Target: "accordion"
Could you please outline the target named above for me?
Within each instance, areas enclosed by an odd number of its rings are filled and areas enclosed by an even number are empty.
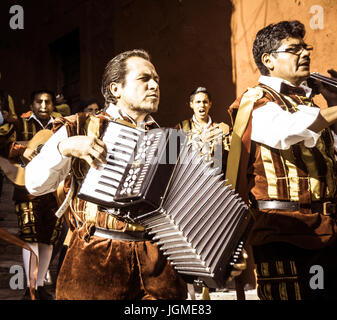
[[[226,182],[219,168],[214,165],[213,161],[200,154],[200,150],[195,150],[184,134],[174,129],[161,128],[145,131],[115,122],[110,122],[102,138],[107,147],[107,162],[96,169],[90,167],[77,194],[79,198],[95,203],[113,213],[131,221],[141,223],[160,249],[177,271],[187,279],[197,279],[212,288],[223,288],[230,269],[229,265],[234,263],[239,255],[252,222],[247,206]]]

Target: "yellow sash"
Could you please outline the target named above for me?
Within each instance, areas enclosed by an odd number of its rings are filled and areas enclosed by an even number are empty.
[[[248,88],[248,90],[243,96],[240,103],[238,111],[233,128],[231,144],[230,150],[228,156],[226,171],[226,178],[229,184],[231,184],[234,190],[236,188],[236,184],[241,154],[241,140],[244,133],[247,127],[248,122],[254,105],[256,101],[263,97],[263,90],[258,87],[253,88]]]

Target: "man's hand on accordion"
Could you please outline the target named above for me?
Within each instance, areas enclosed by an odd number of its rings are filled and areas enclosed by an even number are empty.
[[[231,269],[230,275],[227,281],[230,281],[241,274],[243,270],[245,270],[247,267],[247,263],[248,255],[245,249],[244,250],[243,248],[242,253],[237,262],[232,266],[232,271]]]
[[[60,142],[58,146],[59,151],[63,156],[80,158],[85,160],[88,164],[94,168],[97,168],[100,163],[106,163],[106,158],[107,152],[105,143],[97,138],[87,136],[79,135],[70,137]]]

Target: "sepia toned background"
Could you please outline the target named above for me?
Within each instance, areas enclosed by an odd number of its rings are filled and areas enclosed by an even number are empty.
[[[135,48],[144,48],[150,52],[154,64],[161,78],[161,99],[159,112],[154,116],[162,126],[171,126],[193,115],[187,103],[190,92],[198,86],[206,86],[213,96],[213,106],[210,113],[214,120],[229,122],[226,110],[233,100],[249,86],[255,85],[259,75],[251,53],[251,47],[257,31],[268,24],[284,20],[298,19],[305,24],[307,31],[306,41],[315,47],[312,56],[312,70],[326,74],[328,68],[337,68],[336,43],[337,26],[335,22],[337,17],[337,2],[332,0],[171,0],[37,0],[14,1],[2,0],[0,6],[0,69],[2,76],[0,87],[9,92],[14,98],[17,114],[28,110],[30,92],[39,88],[49,88],[57,93],[62,92],[72,107],[78,105],[80,99],[93,95],[103,103],[99,88],[105,64],[115,55],[122,51]],[[9,22],[12,16],[9,11],[13,4],[20,4],[24,10],[24,29],[10,29]],[[324,105],[318,96],[317,101]]]
[[[333,0],[256,0],[252,1],[246,0],[232,0],[235,9],[232,15],[231,28],[233,76],[237,94],[241,94],[248,86],[254,86],[259,77],[259,73],[254,61],[252,54],[252,44],[255,38],[257,31],[271,23],[276,23],[282,20],[299,20],[306,26],[306,34],[305,41],[314,46],[314,50],[311,55],[311,70],[329,76],[327,69],[337,69],[337,1]],[[326,102],[320,97],[315,98],[317,103],[324,107]]]

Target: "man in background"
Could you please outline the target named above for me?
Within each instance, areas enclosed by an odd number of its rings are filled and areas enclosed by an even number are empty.
[[[18,223],[20,234],[20,238],[26,242],[38,257],[38,272],[36,288],[36,298],[42,300],[48,300],[52,299],[52,295],[45,290],[44,285],[45,276],[48,270],[54,245],[58,239],[62,228],[62,219],[57,219],[54,213],[58,210],[58,205],[54,194],[50,192],[44,195],[36,197],[29,193],[24,186],[24,181],[22,186],[16,185],[14,189],[13,198],[18,219]],[[15,135],[7,141],[7,154],[3,154],[11,161],[24,166],[37,154],[37,149],[32,149],[27,147],[26,143],[34,137],[37,133],[43,129],[51,129],[54,121],[60,114],[54,112],[54,104],[55,98],[53,92],[43,89],[35,91],[31,94],[31,100],[30,111],[23,114],[15,123]],[[27,282],[27,289],[23,299],[30,299],[29,284],[29,264],[31,252],[23,248],[23,259]]]

